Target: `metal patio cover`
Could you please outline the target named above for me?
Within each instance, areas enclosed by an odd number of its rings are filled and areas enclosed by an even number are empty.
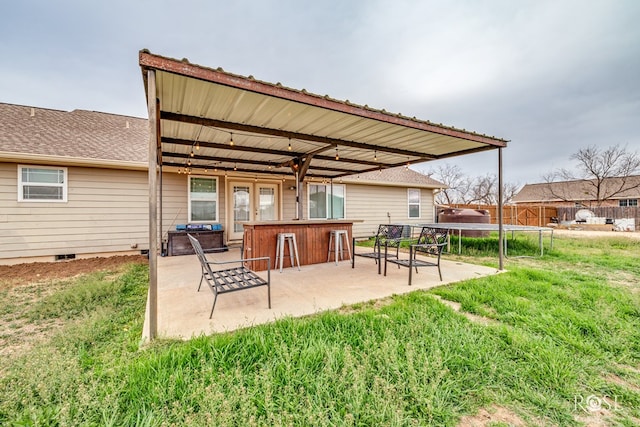
[[[150,71],[155,72],[157,139],[160,166],[202,173],[203,169],[250,174],[272,174],[284,176],[297,172],[299,181],[309,178],[330,179],[385,168],[394,167],[506,147],[506,140],[437,124],[311,93],[257,80],[250,76],[245,77],[179,60],[158,56],[143,50],[138,54],[148,100],[154,99],[149,93],[148,76]]]
[[[149,161],[149,336],[151,340],[157,335],[157,288],[159,236],[158,213],[159,178],[158,169],[201,172],[232,171],[236,174],[295,176],[300,183],[306,178],[331,179],[364,172],[439,159],[494,149],[498,150],[498,188],[502,188],[502,148],[506,147],[506,140],[408,117],[307,92],[228,73],[222,70],[192,64],[188,61],[167,58],[142,50],[139,59],[148,103],[150,132]],[[499,196],[499,269],[503,268],[501,190]]]

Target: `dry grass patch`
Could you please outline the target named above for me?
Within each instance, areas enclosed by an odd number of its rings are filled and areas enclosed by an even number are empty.
[[[383,307],[387,306],[393,303],[393,297],[380,298],[382,299],[373,300],[365,302],[341,307],[337,311],[341,314],[352,314],[356,313],[361,312],[367,309],[378,310]]]
[[[438,295],[432,295],[442,303],[453,309],[455,311],[463,315],[472,322],[485,326],[496,324],[499,323],[495,320],[487,317],[481,316],[464,311],[461,310],[461,304],[457,302],[444,299]]]
[[[516,427],[523,427],[527,425],[518,415],[506,408],[498,406],[493,406],[487,409],[483,408],[479,410],[477,414],[462,417],[457,425],[460,427],[481,427],[500,426],[502,425]]]

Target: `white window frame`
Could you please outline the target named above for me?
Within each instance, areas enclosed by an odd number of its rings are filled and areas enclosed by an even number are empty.
[[[347,219],[347,203],[346,199],[347,197],[346,192],[347,192],[345,184],[325,184],[311,182],[307,184],[307,210],[309,219]],[[311,196],[310,187],[312,186],[324,186],[325,188],[326,200],[326,210],[324,218],[320,217],[311,217]],[[331,208],[329,199],[331,196],[331,187],[335,188],[340,187],[343,189],[344,203],[344,216],[341,218],[330,218],[329,215],[331,212]]]
[[[619,199],[619,207],[637,207],[638,205],[638,199]]]
[[[408,188],[407,191],[407,217],[411,219],[421,219],[422,210],[421,209],[421,190],[416,188]],[[411,214],[411,206],[415,206],[417,204],[411,202],[411,192],[417,192],[418,198],[418,204],[417,202],[418,210],[418,216],[416,217],[412,217]]]
[[[188,208],[188,223],[218,223],[220,218],[219,214],[220,204],[220,190],[219,181],[218,177],[202,175],[189,175],[187,181]],[[215,195],[215,199],[212,198],[211,200],[215,200],[216,205],[215,212],[215,219],[211,220],[192,220],[192,215],[191,182],[192,178],[209,179],[215,181],[216,190]]]
[[[18,165],[18,181],[17,192],[18,202],[32,203],[66,203],[68,200],[68,171],[66,167],[58,167],[34,165]],[[24,169],[43,169],[61,171],[63,172],[63,183],[47,183],[27,182],[23,182],[22,177]],[[36,185],[46,187],[51,187],[62,188],[62,199],[24,199],[24,187],[29,185]]]

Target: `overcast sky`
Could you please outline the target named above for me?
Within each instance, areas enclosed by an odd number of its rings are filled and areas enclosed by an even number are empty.
[[[0,102],[65,110],[82,109],[142,117],[148,116],[137,52],[145,47],[153,53],[232,72],[339,99],[510,140],[503,153],[505,181],[519,184],[540,182],[543,174],[559,167],[571,167],[570,154],[590,145],[609,146],[619,144],[640,152],[640,2],[636,0],[389,0],[253,0],[179,0],[130,0],[86,1],[14,0],[0,3]],[[496,172],[497,151],[450,159],[446,162],[458,164],[470,177]],[[428,171],[439,164],[433,161],[414,168]]]

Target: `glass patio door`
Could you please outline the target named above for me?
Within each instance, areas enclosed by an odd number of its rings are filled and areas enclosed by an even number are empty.
[[[231,213],[232,223],[228,238],[231,240],[241,239],[243,235],[243,227],[242,222],[247,221],[266,221],[279,219],[278,188],[278,184],[242,182],[230,182],[231,198]]]

